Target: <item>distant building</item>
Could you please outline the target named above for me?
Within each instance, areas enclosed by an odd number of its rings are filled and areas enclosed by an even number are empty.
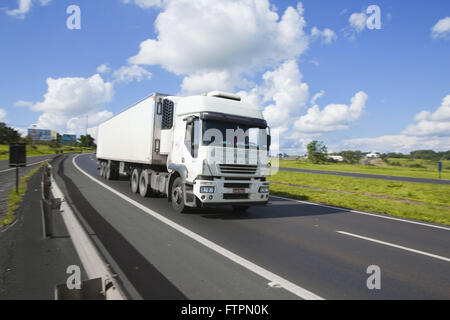
[[[367,158],[378,158],[380,157],[379,153],[372,152],[372,153],[367,154],[366,157]]]
[[[341,162],[345,160],[344,159],[342,156],[336,155],[329,155],[328,158],[333,159],[333,160]]]
[[[34,141],[49,141],[56,140],[57,138],[57,132],[53,130],[41,129],[31,128],[33,129],[28,129],[28,136]]]
[[[63,134],[62,137],[62,145],[73,145],[75,144],[77,140],[77,136],[76,135],[68,134]]]

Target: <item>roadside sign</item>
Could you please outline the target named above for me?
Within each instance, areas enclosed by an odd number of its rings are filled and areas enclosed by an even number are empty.
[[[12,167],[26,167],[26,144],[24,143],[12,143],[11,145],[10,143],[9,160],[9,166]]]
[[[9,155],[9,166],[11,167],[15,167],[16,169],[16,193],[19,193],[19,167],[26,167],[26,144],[24,143],[12,143],[10,144]]]

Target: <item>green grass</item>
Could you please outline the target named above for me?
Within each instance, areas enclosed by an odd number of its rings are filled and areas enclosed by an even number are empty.
[[[66,146],[56,149],[52,148],[47,145],[36,145],[35,149],[31,145],[27,145],[27,157],[40,156],[44,155],[55,154],[57,149],[65,153],[72,152],[80,152],[80,148],[84,152],[92,152],[96,150],[93,148],[88,148],[82,147],[84,148]],[[9,145],[0,145],[0,160],[4,160],[9,159],[9,154],[3,154],[3,152],[9,152]]]
[[[21,178],[19,184],[19,193],[16,193],[16,189],[15,187],[9,192],[6,213],[6,217],[0,221],[0,227],[11,223],[14,219],[16,210],[18,209],[23,197],[26,192],[27,188],[27,182],[41,167],[45,165],[45,161],[36,167],[32,169],[29,173]]]
[[[450,186],[446,185],[400,182],[323,175],[280,171],[269,179],[273,182],[278,182],[298,185],[300,186],[289,186],[272,183],[270,188],[272,194],[348,208],[386,214],[413,219],[443,224],[450,225]]]
[[[437,163],[431,161],[423,160],[392,159],[387,159],[392,162],[399,162],[401,166],[386,165],[380,166],[355,164],[337,163],[315,164],[308,161],[284,160],[280,160],[279,165],[281,167],[296,168],[331,171],[337,171],[382,175],[402,176],[409,177],[425,178],[438,179]],[[450,160],[443,160],[443,170],[441,176],[442,179],[450,180]],[[425,167],[423,168],[413,168],[407,166],[415,164],[419,164]]]

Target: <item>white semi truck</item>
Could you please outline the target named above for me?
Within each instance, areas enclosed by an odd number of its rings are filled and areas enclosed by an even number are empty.
[[[98,128],[97,148],[100,176],[109,180],[116,180],[121,175],[128,175],[130,182],[131,190],[145,197],[158,195],[167,197],[175,211],[182,212],[187,207],[202,207],[222,205],[232,205],[234,210],[240,212],[247,210],[249,206],[267,204],[269,196],[269,183],[266,179],[270,172],[269,160],[270,130],[258,107],[242,102],[240,96],[218,91],[214,91],[203,95],[185,97],[173,96],[156,93],[144,99],[103,123]]]

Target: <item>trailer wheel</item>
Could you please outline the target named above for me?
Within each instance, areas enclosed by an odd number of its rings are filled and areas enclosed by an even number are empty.
[[[132,193],[138,193],[139,191],[139,181],[141,170],[142,169],[135,168],[132,173],[130,181]]]
[[[150,196],[152,192],[151,188],[149,184],[149,175],[147,170],[143,170],[140,175],[139,182],[139,192],[142,197],[148,197]]]
[[[249,208],[249,206],[237,205],[233,205],[232,208],[233,206],[233,211],[236,213],[245,213]]]
[[[182,213],[183,212],[185,208],[183,191],[183,185],[182,181],[180,177],[177,177],[174,181],[172,185],[171,192],[171,202],[173,210],[178,213]]]

